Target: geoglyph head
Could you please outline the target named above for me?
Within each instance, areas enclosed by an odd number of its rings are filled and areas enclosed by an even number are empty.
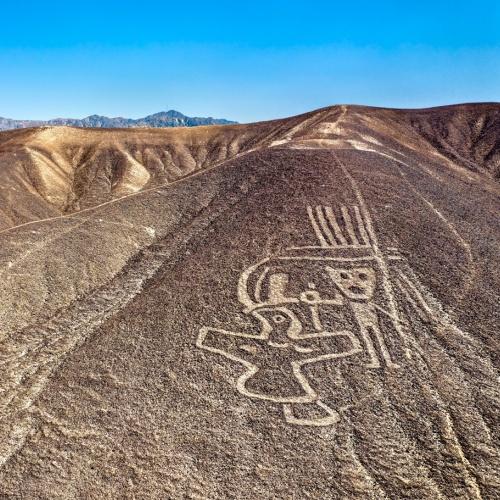
[[[331,279],[338,288],[348,299],[357,300],[367,300],[371,299],[375,290],[376,282],[375,270],[369,267],[343,268],[334,268],[330,266],[324,266]]]

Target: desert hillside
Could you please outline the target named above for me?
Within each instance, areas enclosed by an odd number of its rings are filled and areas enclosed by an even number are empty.
[[[0,498],[496,498],[500,489],[499,411],[500,169],[500,104],[466,104],[419,110],[334,106],[290,118],[250,124],[167,129],[93,129],[46,127],[0,132],[0,153]]]

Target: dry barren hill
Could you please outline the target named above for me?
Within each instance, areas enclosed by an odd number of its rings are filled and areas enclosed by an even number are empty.
[[[500,495],[499,417],[499,252],[500,104],[469,104],[421,110],[399,110],[339,105],[288,119],[253,124],[173,129],[118,129],[34,128],[0,133],[0,494],[1,498],[496,498]]]

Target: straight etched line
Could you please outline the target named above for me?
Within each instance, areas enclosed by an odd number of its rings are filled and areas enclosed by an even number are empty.
[[[334,247],[330,247],[332,246],[327,247],[315,245],[307,245],[303,246],[297,246],[287,247],[286,250],[296,250],[319,249],[326,249],[324,248],[333,249],[361,249],[359,248],[370,249],[370,245],[345,245]],[[401,257],[397,257],[397,260],[398,259],[404,259]],[[396,257],[389,257],[392,258],[396,258]]]
[[[359,245],[359,242],[355,233],[351,218],[347,208],[343,205],[342,204],[341,209],[346,227],[348,233],[350,237],[353,244],[355,245]]]
[[[359,208],[357,205],[354,205],[354,210],[360,234],[365,244],[369,245],[369,238],[367,232],[365,228],[364,222],[361,216]]]
[[[307,206],[307,212],[312,226],[317,237],[321,247],[327,247],[329,246],[318,225],[315,218],[312,207],[311,206]]]
[[[300,260],[323,261],[328,260],[328,261],[351,262],[364,261],[377,260],[377,257],[371,255],[360,257],[339,257],[317,256],[302,256],[283,256],[276,258],[279,260]]]
[[[325,206],[325,214],[332,227],[334,231],[335,237],[340,241],[341,245],[347,246],[347,241],[345,238],[333,212],[331,207],[327,206],[326,208]]]
[[[338,244],[337,243],[332,233],[329,228],[323,213],[323,207],[321,206],[316,206],[316,211],[318,219],[322,229],[330,244],[329,246],[335,246]]]
[[[417,298],[422,307],[425,311],[427,313],[435,319],[435,314],[429,306],[418,289],[407,276],[403,272],[398,272],[399,276],[402,281],[410,288]]]

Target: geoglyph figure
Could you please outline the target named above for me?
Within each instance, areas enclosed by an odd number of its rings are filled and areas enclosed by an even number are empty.
[[[312,246],[291,247],[282,255],[266,258],[244,270],[238,284],[238,299],[259,331],[242,332],[208,327],[201,328],[196,344],[199,348],[225,357],[242,365],[244,371],[237,380],[236,387],[241,394],[250,398],[282,404],[285,421],[295,425],[323,426],[335,424],[340,419],[338,411],[324,402],[305,368],[318,363],[353,363],[372,370],[399,369],[401,360],[393,358],[403,350],[389,347],[389,338],[393,346],[404,338],[403,326],[406,320],[401,319],[393,288],[395,282],[419,310],[426,310],[425,300],[406,275],[395,281],[388,269],[403,259],[393,247],[381,252],[367,209],[357,206],[340,206],[336,211],[327,206],[307,207],[306,212],[317,240]]]

